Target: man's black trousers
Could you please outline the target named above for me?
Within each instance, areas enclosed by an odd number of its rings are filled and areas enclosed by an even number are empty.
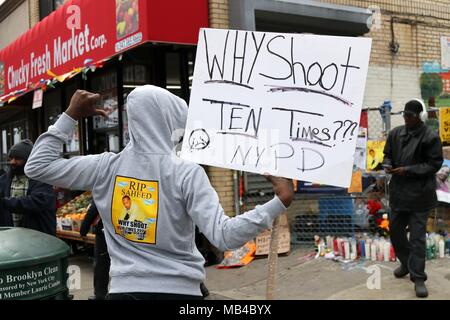
[[[390,237],[396,254],[403,266],[407,268],[410,273],[410,277],[412,281],[419,280],[427,281],[427,276],[425,272],[426,250],[426,228],[429,212],[429,210],[420,212],[412,211],[398,211],[392,210],[392,211],[389,217],[390,223]],[[407,235],[407,227],[409,232],[409,241]]]

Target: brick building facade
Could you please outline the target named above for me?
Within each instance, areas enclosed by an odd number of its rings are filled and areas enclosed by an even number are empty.
[[[212,185],[217,192],[224,210],[227,214],[231,214],[235,212],[234,206],[235,202],[234,195],[234,190],[233,171],[231,170],[213,167],[208,167],[206,169]],[[225,29],[229,28],[229,19],[228,0],[209,0],[209,6],[210,28],[218,28]]]
[[[370,32],[364,36],[373,38],[372,50],[364,103],[364,107],[377,107],[386,99],[391,100],[395,111],[400,111],[408,99],[421,96],[419,79],[425,63],[436,63],[441,64],[441,37],[450,35],[450,1],[446,0],[435,1],[377,0],[373,1],[335,0],[326,0],[325,2],[342,5],[354,6],[364,8],[370,7],[378,15],[378,19]],[[392,127],[402,123],[401,117],[393,117]],[[395,53],[391,43],[398,43],[398,52]]]

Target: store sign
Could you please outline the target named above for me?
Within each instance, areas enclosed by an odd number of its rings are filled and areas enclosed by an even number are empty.
[[[66,289],[65,276],[65,272],[62,268],[60,261],[55,261],[46,263],[30,267],[21,268],[17,268],[0,272],[0,300],[12,300],[35,299],[43,298],[60,293]]]
[[[43,97],[43,91],[42,89],[38,89],[34,91],[33,102],[32,109],[34,109],[42,107]]]
[[[342,187],[350,187],[353,163],[371,46],[371,38],[340,37],[207,29],[201,29],[199,38],[187,126],[183,142],[182,157],[198,163],[257,173],[270,173],[278,176]]]
[[[208,25],[208,6],[205,0],[186,3],[181,0],[173,0],[162,3],[158,0],[86,0],[84,1],[69,1],[10,45],[0,52],[0,96],[19,90],[35,86],[52,77],[47,74],[50,69],[53,74],[60,75],[70,72],[75,68],[86,67],[90,63],[100,61],[147,41],[156,41],[186,43],[196,43],[199,28]],[[182,21],[186,26],[181,28],[175,23]]]

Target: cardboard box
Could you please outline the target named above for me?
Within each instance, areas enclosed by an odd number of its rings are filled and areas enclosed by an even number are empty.
[[[449,232],[450,230],[450,219],[434,218],[429,218],[427,224],[427,232],[431,233],[434,232],[438,233],[445,232]]]
[[[279,233],[278,254],[282,254],[290,252],[290,231],[288,218],[288,214],[285,213],[280,216],[279,229]],[[265,230],[257,236],[255,240],[256,246],[256,251],[255,255],[269,255],[271,236],[271,230]]]
[[[289,226],[288,219],[288,215],[285,213],[280,216],[280,220],[279,225],[281,227],[287,227]]]
[[[265,230],[257,236],[255,241],[256,243],[256,250],[255,255],[269,255],[271,236],[271,230]],[[290,241],[291,239],[289,227],[285,226],[280,227],[279,233],[278,254],[282,254],[290,252]]]
[[[441,206],[439,206],[432,211],[429,216],[427,224],[427,232],[437,232],[450,231],[450,208]]]

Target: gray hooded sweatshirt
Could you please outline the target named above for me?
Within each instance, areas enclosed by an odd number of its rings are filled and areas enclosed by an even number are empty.
[[[175,144],[172,138],[174,130],[185,128],[188,108],[183,100],[164,89],[148,85],[132,90],[127,100],[130,141],[121,153],[116,154],[107,152],[97,155],[80,156],[69,159],[61,159],[60,154],[62,147],[75,127],[76,121],[63,113],[55,124],[37,139],[24,171],[28,177],[56,186],[78,190],[91,190],[103,222],[108,249],[111,259],[110,278],[110,293],[141,292],[182,294],[200,296],[200,283],[205,280],[204,259],[195,246],[195,224],[213,245],[222,250],[238,248],[253,238],[264,229],[270,228],[273,220],[286,209],[278,197],[241,215],[231,218],[225,215],[217,194],[211,185],[203,167],[180,159],[174,155]]]

